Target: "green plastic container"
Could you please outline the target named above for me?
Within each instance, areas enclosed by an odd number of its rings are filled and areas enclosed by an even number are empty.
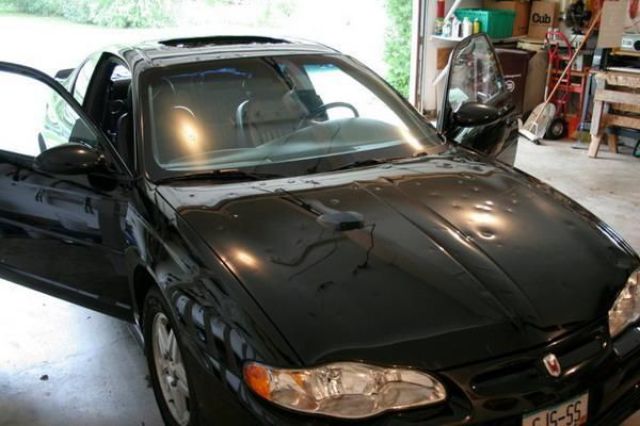
[[[479,9],[464,8],[458,9],[454,12],[457,19],[461,21],[466,17],[470,19],[472,23],[477,18],[480,23],[480,31],[486,33],[490,38],[494,39],[507,38],[512,37],[515,17],[515,11],[488,9]]]

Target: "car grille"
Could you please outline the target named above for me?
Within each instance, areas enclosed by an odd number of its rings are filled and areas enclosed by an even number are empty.
[[[598,368],[608,361],[613,352],[608,341],[608,333],[601,323],[561,337],[547,345],[527,351],[480,364],[476,364],[444,373],[462,388],[473,406],[473,413],[481,417],[503,415],[505,424],[520,421],[522,413],[533,411],[539,408],[555,404],[586,391],[585,383],[592,382],[584,379],[585,375],[596,374]],[[562,375],[557,378],[551,376],[546,370],[541,359],[550,352],[556,355],[562,368]],[[595,406],[598,392],[596,389],[593,393]]]
[[[542,363],[542,358],[550,352],[556,355],[562,368],[564,378],[568,378],[578,373],[607,357],[605,334],[603,328],[598,328],[586,334],[550,345],[538,350],[513,358],[505,364],[474,376],[471,382],[471,389],[479,395],[488,396],[509,393],[533,393],[549,382],[550,378]],[[542,401],[531,401],[538,403]]]

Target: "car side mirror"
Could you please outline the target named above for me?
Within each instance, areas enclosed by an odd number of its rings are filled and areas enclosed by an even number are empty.
[[[500,65],[490,40],[485,34],[479,33],[468,37],[459,42],[451,53],[448,65],[448,78],[438,120],[438,130],[445,134],[452,136],[460,132],[461,128],[487,125],[505,116],[508,111],[503,108],[508,104],[512,104],[511,96],[506,87]]]
[[[513,108],[498,108],[494,105],[479,103],[481,102],[468,102],[461,105],[458,110],[453,113],[453,119],[456,125],[463,127],[472,127],[486,125],[496,121],[503,117],[506,113],[510,112]]]
[[[54,174],[65,174],[69,175],[80,174],[87,174],[100,168],[104,163],[104,157],[98,150],[79,143],[67,143],[52,147],[40,153],[35,159],[35,167],[40,170]]]

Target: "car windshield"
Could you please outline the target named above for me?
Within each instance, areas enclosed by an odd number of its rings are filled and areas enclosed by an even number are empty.
[[[243,169],[285,176],[301,175],[372,163],[407,157],[424,152],[442,143],[433,128],[381,80],[365,68],[346,58],[336,55],[292,55],[288,56],[254,57],[184,65],[155,69],[147,73],[143,79],[146,133],[145,148],[147,167],[159,178],[229,169]]]

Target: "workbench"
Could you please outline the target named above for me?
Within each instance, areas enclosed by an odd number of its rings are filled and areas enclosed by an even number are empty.
[[[591,135],[591,142],[589,147],[588,154],[591,158],[596,158],[606,127],[617,127],[631,129],[640,131],[640,73],[616,71],[609,71],[599,71],[594,73],[595,90],[593,111],[590,131]],[[610,152],[617,152],[618,138],[616,132],[608,132],[606,137]]]

